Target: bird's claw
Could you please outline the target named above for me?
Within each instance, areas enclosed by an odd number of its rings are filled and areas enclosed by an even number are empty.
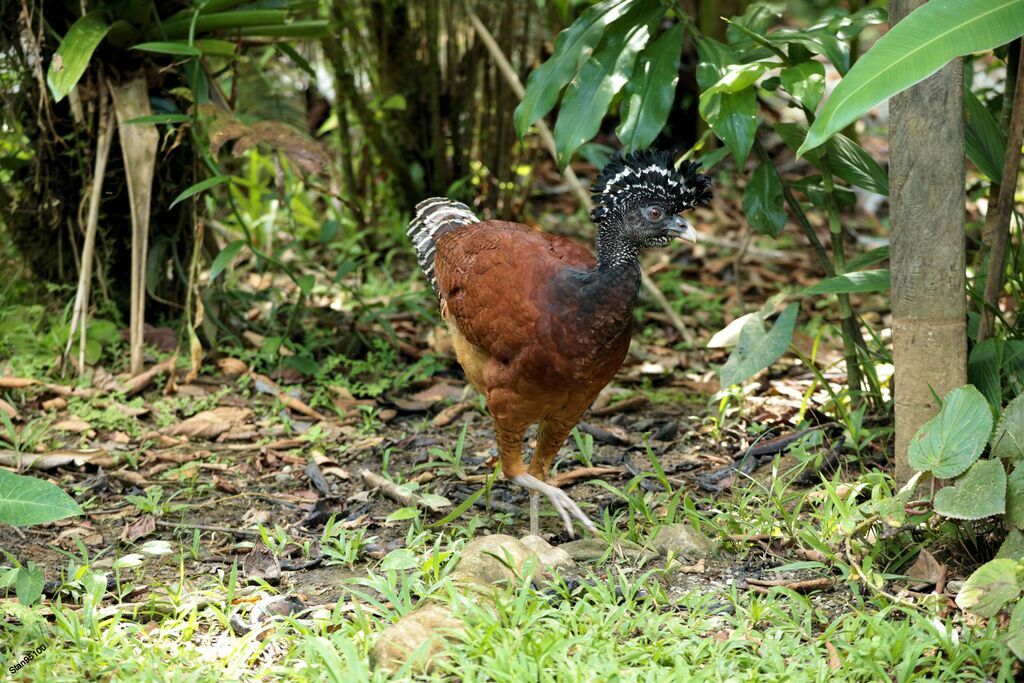
[[[543,494],[547,497],[561,518],[570,537],[575,538],[573,523],[574,518],[580,522],[586,529],[596,534],[597,530],[595,525],[570,496],[560,489],[550,485],[529,474],[524,474],[512,477],[512,481],[530,490]]]

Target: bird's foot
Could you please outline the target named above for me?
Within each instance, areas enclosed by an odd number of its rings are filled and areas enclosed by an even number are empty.
[[[569,495],[560,489],[550,485],[529,474],[523,474],[511,477],[511,481],[531,491],[547,496],[553,506],[561,517],[570,537],[575,537],[573,526],[573,518],[581,522],[583,526],[592,532],[596,533],[596,526],[582,511]],[[533,506],[531,502],[531,533],[536,533]]]

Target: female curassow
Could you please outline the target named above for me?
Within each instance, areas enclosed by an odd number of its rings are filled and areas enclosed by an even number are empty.
[[[679,213],[710,200],[710,178],[697,172],[700,163],[684,161],[677,168],[670,152],[642,151],[611,159],[592,188],[595,207],[590,216],[597,225],[597,259],[587,249],[567,239],[543,233],[524,225],[501,221],[480,221],[466,205],[442,197],[421,201],[408,230],[424,273],[439,298],[442,317],[451,331],[455,352],[470,382],[484,395],[494,423],[503,475],[531,491],[530,520],[532,534],[538,532],[537,493],[547,495],[572,536],[572,516],[594,531],[594,525],[565,492],[544,482],[555,455],[589,406],[620,368],[629,347],[634,307],[642,278],[638,258],[640,248],[667,246],[674,237],[695,242],[695,230]],[[522,439],[529,425],[539,422],[536,451],[527,469],[522,458]]]

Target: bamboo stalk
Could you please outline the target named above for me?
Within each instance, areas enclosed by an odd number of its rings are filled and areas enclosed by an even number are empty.
[[[990,210],[986,218],[986,232],[992,237],[984,291],[984,300],[978,332],[978,343],[993,335],[995,314],[998,309],[1000,295],[1002,291],[1005,266],[1006,250],[1009,238],[1010,222],[1015,205],[1014,200],[1021,157],[1021,146],[1024,139],[1024,59],[1019,59],[1013,98],[1002,178],[994,210]]]
[[[468,3],[464,1],[464,7],[475,30],[487,49],[502,75],[519,100],[525,96],[525,90],[517,74],[498,44]],[[650,277],[645,273],[641,272],[642,285],[648,294],[662,310],[672,325],[686,342],[691,344],[695,341],[695,337]],[[571,190],[588,214],[593,207],[591,198],[570,165],[561,172]],[[535,124],[543,145],[557,163],[557,148],[551,130],[543,119],[539,119]]]
[[[65,363],[70,354],[72,343],[76,330],[80,332],[78,367],[79,374],[84,369],[87,328],[87,315],[96,237],[98,226],[100,205],[102,198],[103,181],[113,138],[114,112],[109,106],[109,94],[101,83],[99,90],[98,136],[96,146],[96,153],[82,253],[82,258],[68,339],[64,353]]]

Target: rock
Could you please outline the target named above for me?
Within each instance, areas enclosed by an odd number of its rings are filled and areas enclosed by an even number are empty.
[[[597,538],[587,538],[563,544],[558,548],[565,552],[574,560],[578,562],[591,562],[601,559],[610,550],[609,546],[604,540]],[[644,562],[657,558],[657,553],[652,552],[635,543],[625,540],[620,540],[612,550],[610,556],[639,560]]]
[[[428,672],[446,657],[445,650],[448,638],[461,636],[465,631],[464,623],[454,617],[451,608],[438,604],[429,604],[404,616],[386,629],[378,637],[370,653],[371,661],[375,667],[391,674],[400,669],[412,657],[416,658],[411,668],[416,672]]]
[[[490,584],[512,582],[517,581],[527,563],[532,560],[538,570],[547,571],[574,565],[573,560],[566,552],[549,544],[538,536],[528,536],[520,540],[502,533],[472,539],[462,550],[459,562],[453,573],[453,579],[469,580]]]
[[[709,558],[714,550],[714,543],[696,531],[687,523],[668,524],[660,528],[650,543],[651,547],[663,556],[671,552],[678,557],[683,557],[691,561]]]
[[[539,565],[546,570],[559,569],[574,566],[575,563],[568,553],[560,547],[554,547],[541,537],[534,535],[528,535],[521,538],[521,543],[537,556]]]
[[[463,547],[459,562],[453,573],[453,578],[478,581],[489,584],[516,581],[525,563],[531,556],[537,557],[529,548],[516,538],[502,534],[495,534],[474,539]]]

